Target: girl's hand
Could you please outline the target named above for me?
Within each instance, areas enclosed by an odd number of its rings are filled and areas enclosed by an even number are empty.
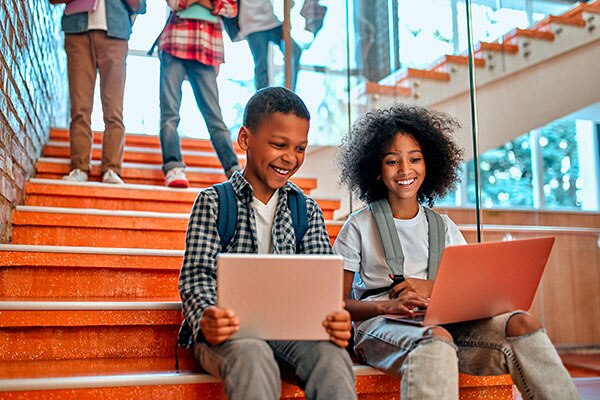
[[[328,314],[326,318],[323,322],[323,325],[329,335],[332,342],[342,348],[347,347],[351,336],[351,320],[349,312],[345,310],[338,311]]]
[[[239,330],[239,321],[235,315],[231,310],[220,308],[216,306],[209,306],[204,311],[200,320],[200,325],[204,336],[207,342],[213,345],[221,344]]]
[[[414,278],[407,278],[405,281],[400,283],[393,288],[389,293],[389,298],[396,298],[401,292],[408,291],[415,292],[428,299],[430,298],[434,280],[429,280]]]
[[[414,314],[413,309],[417,307],[424,309],[428,307],[428,298],[427,298],[413,290],[403,290],[392,299],[385,304],[383,308],[383,314],[393,314],[410,315]],[[403,282],[397,286],[404,284]]]

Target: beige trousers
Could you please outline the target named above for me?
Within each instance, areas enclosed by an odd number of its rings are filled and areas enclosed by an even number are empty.
[[[102,140],[101,174],[111,168],[120,175],[125,137],[123,119],[123,100],[125,80],[126,59],[128,51],[128,44],[126,40],[108,37],[105,31],[96,30],[76,34],[65,34],[65,48],[67,56],[70,101],[71,105],[70,140],[71,164],[72,169],[78,168],[89,173],[93,137],[91,127],[91,117],[94,95],[94,91],[97,73],[100,77],[100,92],[105,128]]]

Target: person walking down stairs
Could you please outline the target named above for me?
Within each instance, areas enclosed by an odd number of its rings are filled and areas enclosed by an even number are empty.
[[[125,135],[123,120],[123,100],[128,42],[132,29],[133,15],[146,13],[146,0],[98,0],[95,4],[95,8],[74,11],[68,3],[62,19],[62,28],[65,34],[65,49],[67,56],[67,63],[71,109],[70,136],[71,172],[62,179],[71,181],[86,182],[91,170],[90,166],[93,137],[91,126],[91,116],[97,72],[100,77],[100,92],[105,128],[102,140],[101,174],[103,183],[122,184],[121,173]],[[52,3],[65,3],[65,0],[51,0]]]
[[[190,0],[186,1],[166,0],[172,11],[164,29],[158,40],[160,67],[160,137],[166,186],[185,188],[189,186],[181,151],[180,139],[177,129],[180,119],[180,110],[182,95],[182,85],[186,76],[190,83],[198,106],[205,120],[213,146],[227,177],[231,176],[236,171],[241,169],[230,138],[230,131],[224,123],[219,102],[218,88],[216,79],[219,65],[224,62],[222,30],[220,16],[234,17],[237,13],[237,4],[235,0]]]

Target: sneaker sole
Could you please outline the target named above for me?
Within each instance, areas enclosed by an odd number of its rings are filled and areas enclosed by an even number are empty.
[[[188,188],[189,186],[189,181],[185,180],[175,180],[170,183],[166,186],[173,188]]]

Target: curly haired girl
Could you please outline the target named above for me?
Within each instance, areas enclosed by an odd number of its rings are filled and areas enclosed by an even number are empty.
[[[415,310],[427,307],[439,258],[435,259],[432,248],[467,244],[458,227],[445,215],[441,216],[423,205],[432,206],[435,200],[447,194],[456,185],[462,152],[453,141],[452,134],[460,125],[447,114],[415,106],[398,105],[366,114],[353,125],[351,135],[344,141],[340,158],[341,182],[347,184],[352,192],[370,205],[349,216],[334,244],[334,251],[344,257],[344,290],[346,306],[354,322],[354,350],[360,360],[393,376],[401,377],[401,399],[458,399],[458,372],[476,375],[510,374],[525,399],[577,399],[578,394],[556,351],[538,320],[526,312],[516,311],[485,319],[438,326],[422,326],[395,321],[381,316],[385,314],[415,314]],[[403,256],[400,275],[388,266],[378,224],[385,214],[389,225],[395,228]]]

